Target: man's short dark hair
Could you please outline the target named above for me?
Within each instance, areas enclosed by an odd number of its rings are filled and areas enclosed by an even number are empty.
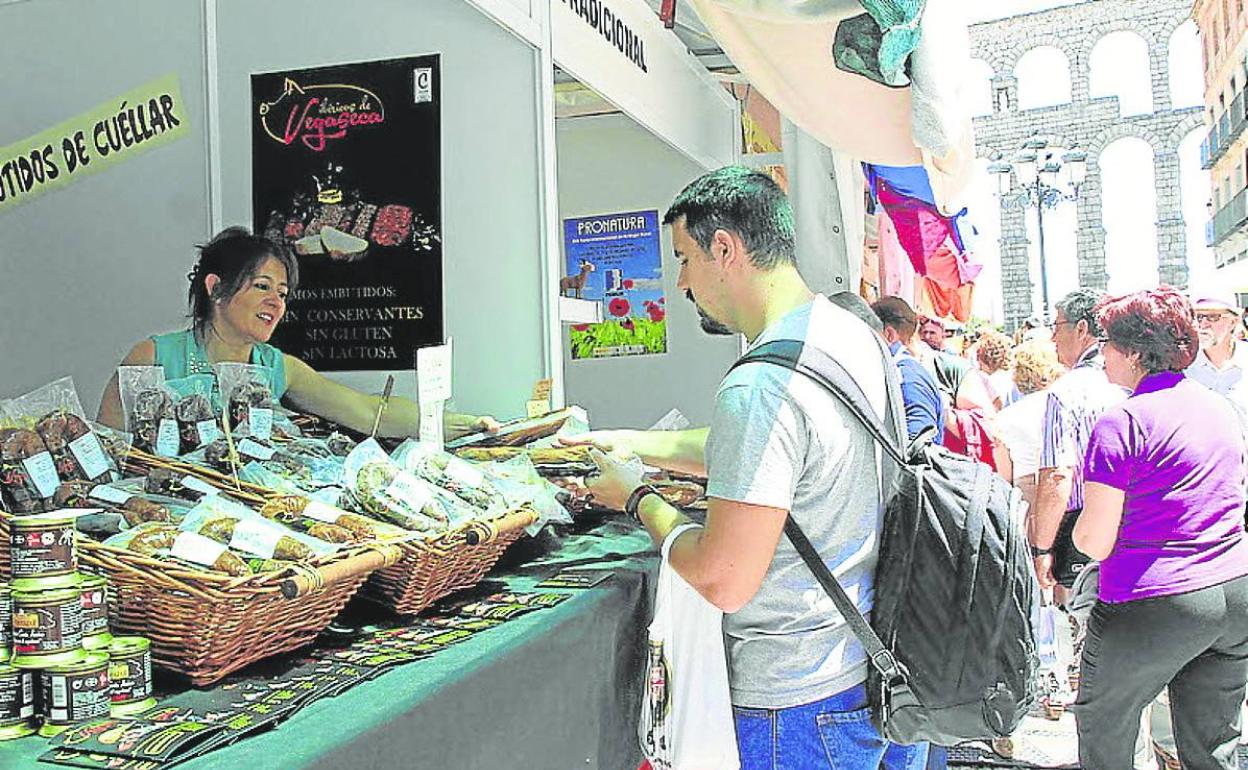
[[[918,327],[918,316],[911,306],[904,299],[894,296],[885,296],[871,305],[871,309],[885,327],[889,327],[895,330],[902,341],[908,344],[913,337]]]
[[[761,269],[771,269],[782,264],[795,264],[795,232],[793,210],[787,196],[771,177],[761,172],[740,166],[728,166],[705,174],[684,188],[664,215],[663,224],[670,225],[683,217],[685,230],[704,251],[709,251],[714,233],[718,230],[733,231],[741,238],[753,265]]]
[[[1106,297],[1105,292],[1090,288],[1080,288],[1071,292],[1056,303],[1055,310],[1063,315],[1065,319],[1071,326],[1075,326],[1081,321],[1085,321],[1090,335],[1096,337],[1102,337],[1103,333],[1095,308]]]
[[[883,334],[883,325],[866,301],[858,295],[846,290],[833,293],[828,300],[856,316],[869,326],[877,334]]]

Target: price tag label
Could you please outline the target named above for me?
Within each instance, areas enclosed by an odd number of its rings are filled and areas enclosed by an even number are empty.
[[[282,534],[279,529],[265,522],[255,521],[247,519],[240,519],[235,524],[229,547],[264,559],[272,558]]]
[[[275,450],[245,438],[238,442],[237,449],[240,455],[263,461],[271,459],[275,455]]]
[[[222,436],[222,432],[219,426],[215,420],[205,420],[196,423],[195,427],[199,439],[200,447],[211,443]]]
[[[22,461],[22,464],[42,498],[51,498],[60,484],[60,480],[56,470],[55,463],[50,453],[45,451]]]
[[[444,402],[452,398],[452,343],[449,338],[445,345],[424,347],[417,350],[417,371],[418,399],[420,403],[431,402]]]
[[[478,489],[484,484],[485,478],[481,471],[474,467],[466,461],[456,457],[450,457],[444,472],[448,479],[464,488]]]
[[[120,505],[124,504],[132,495],[123,491],[107,485],[97,485],[90,490],[88,497],[92,499],[115,504]]]
[[[248,411],[248,423],[250,435],[255,438],[262,440],[267,440],[272,436],[273,418],[273,409],[265,407],[250,407]]]
[[[419,438],[420,442],[440,449],[444,444],[444,401],[439,401],[430,402],[422,400],[420,404],[420,415]]]
[[[401,502],[418,511],[433,501],[432,491],[421,481],[408,473],[398,473],[388,487],[385,494],[395,500]]]
[[[187,475],[183,477],[180,481],[183,488],[192,491],[197,492],[206,496],[213,496],[218,495],[220,491],[215,487],[208,483],[196,477]]]
[[[108,459],[95,433],[88,433],[69,444],[69,448],[88,479],[96,479],[108,473],[110,469]]]
[[[188,562],[205,566],[212,566],[228,547],[194,532],[183,532],[177,536],[170,550],[170,555],[174,557]]]
[[[180,445],[180,436],[176,420],[168,419],[162,419],[159,423],[155,449],[158,455],[166,457],[178,457]]]
[[[305,517],[327,523],[336,523],[345,512],[340,509],[316,500],[310,500],[302,513]]]

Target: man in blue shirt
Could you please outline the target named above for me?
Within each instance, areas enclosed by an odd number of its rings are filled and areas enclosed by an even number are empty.
[[[943,443],[945,406],[935,378],[920,362],[914,354],[918,317],[912,307],[903,299],[892,295],[880,299],[870,306],[883,325],[882,335],[888,344],[901,377],[901,390],[905,407],[907,432],[911,440],[929,428],[934,431],[933,443]]]

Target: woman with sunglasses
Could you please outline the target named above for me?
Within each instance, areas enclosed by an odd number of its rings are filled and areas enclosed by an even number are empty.
[[[1179,292],[1166,288],[1103,300],[1096,313],[1105,335],[1105,371],[1110,381],[1131,391],[1131,397],[1106,411],[1093,428],[1085,461],[1085,503],[1073,533],[1076,547],[1101,563],[1098,600],[1091,613],[1082,660],[1082,679],[1076,706],[1081,766],[1088,770],[1117,770],[1131,766],[1139,722],[1123,715],[1139,714],[1164,688],[1168,689],[1180,762],[1186,768],[1235,768],[1240,714],[1248,672],[1248,542],[1244,533],[1245,445],[1232,404],[1183,374],[1198,354],[1199,342],[1191,306]]]

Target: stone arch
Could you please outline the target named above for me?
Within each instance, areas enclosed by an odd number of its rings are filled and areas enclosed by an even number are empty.
[[[1098,159],[1103,149],[1116,140],[1129,137],[1141,138],[1150,145],[1155,153],[1164,151],[1167,146],[1153,129],[1145,124],[1133,122],[1122,122],[1111,125],[1099,133],[1088,148],[1090,163]]]
[[[1018,60],[1013,71],[1015,78],[1018,97],[1018,109],[1023,110],[1063,105],[1074,101],[1075,91],[1074,63],[1068,52],[1058,46],[1046,45],[1037,45],[1028,49]],[[1052,67],[1047,69],[1042,76],[1039,72],[1031,73],[1019,71],[1028,59],[1048,58],[1051,54],[1053,61]],[[1033,96],[1033,89],[1047,91],[1052,90],[1053,97],[1038,98]],[[1060,56],[1063,61],[1065,81],[1060,80],[1061,74],[1057,69],[1056,59]]]
[[[1087,59],[1087,74],[1090,98],[1114,96],[1119,100],[1120,114],[1125,116],[1151,114],[1155,109],[1153,89],[1153,51],[1147,38],[1137,30],[1128,29],[1108,32],[1100,37],[1089,51]]]
[[[1194,20],[1188,19],[1174,27],[1166,38],[1165,62],[1167,87],[1170,96],[1172,108],[1180,109],[1195,106],[1204,107],[1204,84],[1202,48],[1203,43],[1199,37],[1199,31]],[[1184,64],[1181,58],[1186,49],[1190,50],[1191,59],[1190,64]],[[1183,31],[1185,39],[1181,39],[1176,45],[1176,39]]]
[[[1018,35],[1021,44],[1013,44],[1003,56],[1003,71],[1014,72],[1020,59],[1028,53],[1039,48],[1051,47],[1060,50],[1066,57],[1072,68],[1081,59],[1078,47],[1072,44],[1068,37],[1052,33],[1037,32],[1036,34]]]
[[[1163,19],[1157,30],[1157,45],[1163,47],[1168,47],[1170,41],[1175,31],[1186,22],[1192,19],[1190,9],[1186,9]]]
[[[1196,110],[1175,125],[1166,137],[1165,148],[1176,150],[1192,131],[1203,129],[1205,124],[1202,113]]]
[[[1078,47],[1085,55],[1089,55],[1097,43],[1103,38],[1113,33],[1127,31],[1139,35],[1152,50],[1157,45],[1156,32],[1147,25],[1141,25],[1138,18],[1120,18],[1110,20],[1103,24],[1099,24],[1088,30],[1081,39]]]

